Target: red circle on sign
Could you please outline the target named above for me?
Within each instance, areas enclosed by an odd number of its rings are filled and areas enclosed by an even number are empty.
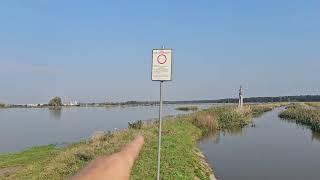
[[[158,56],[157,59],[158,63],[161,64],[165,64],[167,60],[167,59],[166,55],[162,54]]]

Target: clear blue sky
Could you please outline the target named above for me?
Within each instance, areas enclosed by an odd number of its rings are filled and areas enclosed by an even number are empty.
[[[100,0],[85,1],[81,0],[2,0],[0,6],[0,101],[15,103],[29,103],[46,102],[53,96],[66,96],[79,101],[103,101],[107,99],[112,101],[135,100],[158,100],[158,83],[150,81],[151,50],[159,47],[163,44],[174,49],[174,81],[165,84],[165,100],[211,99],[235,97],[240,84],[244,86],[246,96],[269,96],[311,94],[320,94],[320,80],[319,76],[320,60],[320,1],[300,0],[238,1],[218,0],[180,1],[167,0],[157,1],[147,0],[143,1],[121,0],[110,1]]]

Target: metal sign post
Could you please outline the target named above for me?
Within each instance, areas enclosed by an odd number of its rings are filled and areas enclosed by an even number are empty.
[[[160,180],[160,161],[161,157],[160,159],[161,151],[161,136],[162,126],[161,128],[162,122],[162,108],[163,102],[162,97],[163,81],[160,81],[160,96],[159,113],[159,119],[158,136],[158,154],[157,158],[158,156],[157,165],[157,180]]]
[[[158,150],[157,171],[157,180],[160,180],[160,170],[161,140],[161,134],[162,116],[163,96],[163,82],[166,81],[171,81],[172,79],[172,50],[170,49],[164,49],[164,47],[161,48],[163,49],[154,49],[152,52],[152,81],[160,81],[160,94],[159,113],[159,117],[158,144]]]

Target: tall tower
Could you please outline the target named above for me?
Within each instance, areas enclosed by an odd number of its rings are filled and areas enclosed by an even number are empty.
[[[242,108],[243,106],[243,98],[244,98],[243,94],[243,90],[242,86],[240,86],[239,93],[239,106],[238,104],[239,108]]]

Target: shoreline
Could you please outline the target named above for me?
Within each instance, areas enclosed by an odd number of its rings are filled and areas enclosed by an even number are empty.
[[[156,103],[154,104],[120,104],[100,105],[73,105],[53,106],[43,106],[45,105],[38,106],[18,105],[10,105],[0,106],[0,109],[53,109],[72,108],[85,108],[89,107],[94,108],[94,107],[99,108],[106,107],[104,108],[123,107],[148,107],[153,106],[157,107],[160,105]],[[204,102],[195,102],[193,103],[165,103],[162,105],[173,105],[180,106],[178,105],[185,106],[195,106],[203,104],[210,105],[218,105],[225,106],[230,105],[230,106],[238,104],[233,102],[228,103],[222,102],[223,103],[217,102],[218,103]],[[249,105],[266,104],[274,104],[291,103],[289,102],[273,102],[275,103],[269,102],[248,102],[250,103],[245,103]],[[179,110],[182,111],[184,110]]]
[[[99,156],[111,154],[117,151],[132,139],[135,135],[140,134],[146,138],[145,145],[132,171],[132,179],[139,179],[139,177],[155,177],[155,167],[157,138],[157,122],[148,120],[141,127],[129,128],[104,134],[97,138],[73,143],[61,148],[47,147],[49,146],[34,148],[18,153],[0,154],[0,169],[8,168],[21,167],[18,172],[12,172],[6,177],[15,179],[26,178],[40,179],[49,176],[55,179],[67,178],[71,176],[93,159]],[[209,179],[214,177],[214,168],[211,168],[202,152],[198,150],[197,143],[210,129],[221,130],[230,127],[242,127],[249,123],[252,119],[253,115],[261,114],[279,105],[271,104],[265,104],[263,105],[251,105],[243,111],[238,111],[236,107],[230,106],[214,107],[185,115],[178,115],[174,117],[166,117],[163,123],[163,146],[162,153],[168,155],[162,157],[161,165],[167,168],[162,171],[163,178],[168,179],[174,179],[180,177],[190,178]],[[20,162],[24,158],[28,158],[27,162]],[[231,121],[225,121],[225,118],[232,119]],[[30,158],[30,153],[34,156]],[[206,117],[215,117],[208,119]]]
[[[94,105],[72,105],[54,106],[41,105],[39,106],[30,106],[26,104],[27,105],[8,105],[0,106],[0,109],[12,109],[29,108],[33,109],[40,108],[38,109],[45,108],[49,108],[47,109],[56,108],[73,108],[92,107],[140,107],[147,106],[145,107],[152,106],[159,106],[159,103],[154,103],[150,104],[110,104],[102,105],[98,104]],[[233,103],[211,103],[207,102],[199,103],[195,102],[193,103],[164,103],[164,105],[193,105],[206,104],[210,105],[211,104],[222,104],[220,105],[229,104],[235,104]]]

